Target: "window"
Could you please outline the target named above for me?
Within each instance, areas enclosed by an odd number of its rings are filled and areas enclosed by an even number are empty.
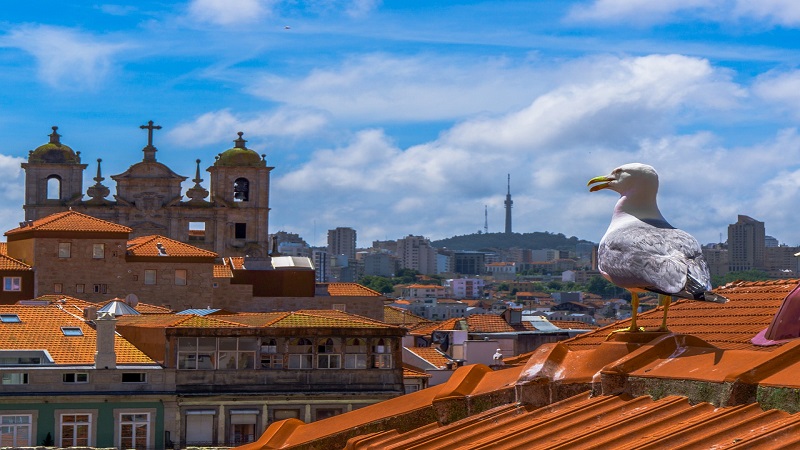
[[[93,289],[94,293],[97,293],[104,294],[108,293],[108,288],[107,284],[94,284]]]
[[[28,373],[2,373],[2,385],[19,385],[28,384]],[[2,441],[0,441],[0,445],[2,445]]]
[[[318,408],[315,413],[315,420],[320,420],[335,416],[343,413],[341,408]]]
[[[85,285],[83,284],[76,284],[75,288],[75,292],[78,293],[84,293],[85,287]]]
[[[214,442],[215,436],[215,410],[192,410],[186,412],[185,421],[186,425],[185,432],[187,445],[207,445]]]
[[[176,285],[183,286],[187,285],[187,270],[183,269],[176,269],[175,271],[174,284]]]
[[[88,373],[64,373],[62,376],[62,381],[65,383],[88,383]]]
[[[234,238],[237,239],[246,239],[246,223],[235,223],[234,226]]]
[[[419,391],[420,388],[419,385],[415,384],[404,385],[404,391],[406,394],[414,392]]]
[[[0,323],[20,323],[21,321],[18,315],[16,314],[0,314]]]
[[[219,352],[219,369],[254,369],[255,357],[255,351],[257,347],[257,338],[221,338],[218,340]]]
[[[83,332],[81,328],[79,327],[61,327],[62,333],[66,336],[83,336]]]
[[[70,258],[71,256],[71,243],[66,242],[68,243],[59,243],[58,246],[58,257],[61,258]]]
[[[279,353],[276,339],[266,339],[262,342],[261,349],[261,365],[262,369],[283,369],[283,354]]]
[[[390,369],[394,366],[392,364],[391,343],[389,340],[379,339],[376,345],[373,346],[373,362],[374,360],[373,368]]]
[[[63,291],[63,284],[61,283],[54,283],[53,292],[56,293],[62,293]]]
[[[21,277],[3,277],[3,291],[13,291],[17,292],[21,291]]]
[[[235,444],[240,444],[254,442],[257,436],[256,432],[259,410],[257,409],[249,409],[245,410],[231,410],[229,419],[230,427],[230,443]]]
[[[156,283],[157,278],[157,274],[156,270],[151,270],[148,269],[144,270],[144,284],[147,285],[155,285]]]
[[[312,369],[313,357],[312,350],[313,344],[308,338],[296,338],[289,341],[288,350],[288,369]]]
[[[95,243],[92,247],[92,258],[95,259],[104,259],[105,255],[105,244],[101,243]]]
[[[135,372],[133,373],[122,373],[121,378],[122,383],[146,383],[146,374],[139,372]]]
[[[57,200],[61,199],[61,180],[59,176],[55,175],[50,175],[47,179],[47,183],[46,196],[48,200]]]
[[[332,307],[333,310],[336,310],[344,312],[346,311],[346,304],[342,304],[344,303],[340,304],[333,304]]]
[[[119,442],[120,448],[129,449],[146,449],[150,448],[149,444],[150,438],[150,417],[149,413],[121,413],[119,422],[120,426],[119,431]]]
[[[61,433],[59,446],[64,447],[75,447],[79,446],[86,447],[91,445],[91,416],[88,414],[61,414]]]
[[[31,439],[32,415],[0,415],[0,444],[4,447],[27,447],[35,444]]]
[[[346,340],[345,351],[345,369],[367,369],[367,347],[366,343],[363,339],[355,338],[350,338]]]
[[[206,231],[206,226],[205,222],[189,222],[189,226],[188,235],[189,241],[205,241]]]
[[[201,370],[207,370],[216,368],[216,359],[217,355],[216,348],[216,338],[205,338],[190,337],[186,338],[179,338],[178,345],[178,369]]]
[[[332,338],[323,338],[318,341],[317,367],[320,369],[337,369],[341,368],[341,354],[340,356],[339,351]]]
[[[249,199],[249,181],[245,178],[239,178],[234,181],[234,188],[233,186],[234,195],[233,196],[234,202],[247,202]]]

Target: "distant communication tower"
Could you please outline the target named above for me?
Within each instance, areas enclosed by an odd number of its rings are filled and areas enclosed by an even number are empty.
[[[487,234],[488,234],[488,205],[485,205],[485,216],[484,233]]]
[[[505,234],[512,234],[512,216],[511,211],[513,202],[511,198],[510,189],[510,174],[508,174],[508,189],[506,199],[504,203],[506,211],[505,224]]]

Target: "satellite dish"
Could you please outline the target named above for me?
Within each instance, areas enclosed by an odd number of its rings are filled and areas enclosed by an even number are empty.
[[[130,293],[132,294],[128,294],[125,298],[125,303],[134,308],[138,305],[139,301],[138,297],[136,294]]]

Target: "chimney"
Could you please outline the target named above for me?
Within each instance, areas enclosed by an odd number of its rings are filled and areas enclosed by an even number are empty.
[[[96,342],[95,365],[95,369],[116,369],[115,338],[115,325],[116,319],[112,312],[97,312],[97,316],[94,321],[96,326]]]
[[[97,307],[95,306],[89,306],[84,308],[83,315],[84,315],[84,319],[88,321],[92,321],[96,319],[97,317]]]

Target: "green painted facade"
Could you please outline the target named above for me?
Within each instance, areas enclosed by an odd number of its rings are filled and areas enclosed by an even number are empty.
[[[37,411],[35,444],[42,444],[48,433],[55,439],[58,422],[57,411],[64,413],[75,411],[81,411],[92,410],[97,412],[95,421],[92,425],[92,433],[97,439],[91,445],[98,447],[113,447],[116,430],[115,423],[114,410],[123,410],[133,412],[140,410],[154,410],[155,414],[150,423],[150,432],[154,437],[154,448],[164,448],[164,407],[162,402],[81,402],[21,403],[0,404],[0,415],[8,411]]]

